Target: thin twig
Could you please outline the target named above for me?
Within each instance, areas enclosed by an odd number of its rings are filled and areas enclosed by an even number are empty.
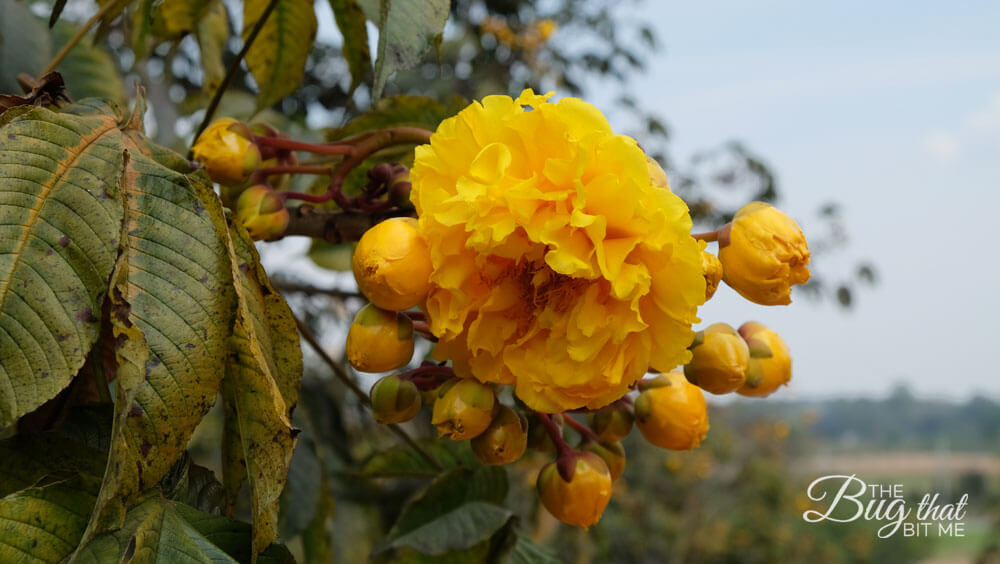
[[[255,23],[241,49],[234,60],[230,64],[222,81],[213,96],[206,110],[202,121],[194,136],[195,141],[207,127],[219,105],[222,97],[239,68],[243,60],[273,11],[278,4],[278,0],[270,0],[260,17]],[[190,148],[188,158],[191,158]]]
[[[72,37],[68,40],[40,74],[41,78],[54,70],[89,31],[93,25],[104,18],[104,16],[120,5],[122,0],[118,0],[109,2],[101,7],[89,20],[82,25]]]
[[[352,298],[363,298],[362,294],[358,292],[341,290],[332,288],[325,288],[303,283],[278,279],[272,279],[271,282],[277,289],[283,293],[297,293],[309,296],[322,295],[341,299]]]
[[[371,405],[370,397],[350,376],[342,366],[338,363],[324,350],[311,330],[296,316],[295,320],[301,335],[314,351],[332,370],[337,377],[367,406]],[[388,428],[411,447],[422,457],[437,470],[443,470],[443,466],[425,449],[396,424],[387,424]]]
[[[564,417],[564,421],[585,439],[595,442],[599,442],[600,440],[598,436],[588,427],[577,421],[571,416],[567,414]]]

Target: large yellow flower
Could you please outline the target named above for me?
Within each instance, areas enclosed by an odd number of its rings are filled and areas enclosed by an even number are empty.
[[[644,154],[632,138],[614,134],[599,110],[575,97],[553,103],[527,89],[515,100],[505,96],[489,96],[442,123],[428,145],[418,147],[412,174],[412,199],[419,216],[419,227],[430,248],[433,269],[426,307],[432,332],[440,339],[434,351],[438,359],[451,359],[459,376],[514,385],[519,398],[536,411],[557,412],[581,407],[598,408],[620,397],[651,367],[665,372],[688,360],[697,308],[706,299],[700,246],[690,235],[691,221],[686,204],[666,187],[656,187]]]

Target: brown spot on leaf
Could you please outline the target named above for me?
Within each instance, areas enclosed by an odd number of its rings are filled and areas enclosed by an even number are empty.
[[[128,413],[128,417],[138,417],[142,415],[143,411],[141,407],[137,404],[133,403],[130,408]]]
[[[80,310],[76,313],[75,318],[79,321],[86,323],[91,323],[99,321],[93,314],[92,308],[87,307]]]
[[[59,246],[64,247],[64,248],[68,246],[70,241],[69,237],[67,235],[63,235],[58,241]]]
[[[140,446],[140,453],[143,458],[147,457],[150,451],[152,446],[149,442],[144,440]]]

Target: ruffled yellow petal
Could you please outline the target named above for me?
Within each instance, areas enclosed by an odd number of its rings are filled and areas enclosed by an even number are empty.
[[[700,245],[690,236],[691,222],[686,205],[653,176],[647,158],[633,139],[614,134],[600,111],[579,99],[568,98],[555,103],[526,89],[517,99],[492,95],[442,123],[428,145],[418,148],[411,177],[420,230],[429,246],[433,268],[426,308],[432,333],[440,338],[433,355],[453,362],[459,375],[514,385],[516,394],[531,408],[547,413],[582,407],[598,408],[619,398],[653,365],[667,370],[687,360],[697,308],[706,299]]]

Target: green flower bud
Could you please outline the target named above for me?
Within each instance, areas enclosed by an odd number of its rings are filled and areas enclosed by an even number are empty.
[[[476,456],[484,465],[501,465],[513,462],[521,457],[526,449],[528,424],[526,418],[508,406],[501,406],[499,412],[485,432],[472,439],[471,443],[472,449]]]
[[[634,415],[630,406],[624,403],[616,402],[590,415],[588,419],[590,428],[596,433],[601,440],[612,443],[620,441],[629,435],[634,425]]]
[[[389,375],[377,381],[373,386],[370,393],[373,415],[376,422],[384,424],[405,422],[414,418],[420,411],[422,404],[422,400],[420,392],[412,381],[402,379],[397,375]]]
[[[237,200],[236,217],[247,230],[253,240],[263,240],[276,238],[284,233],[289,223],[290,215],[280,195],[266,185],[255,185],[243,191]]]

